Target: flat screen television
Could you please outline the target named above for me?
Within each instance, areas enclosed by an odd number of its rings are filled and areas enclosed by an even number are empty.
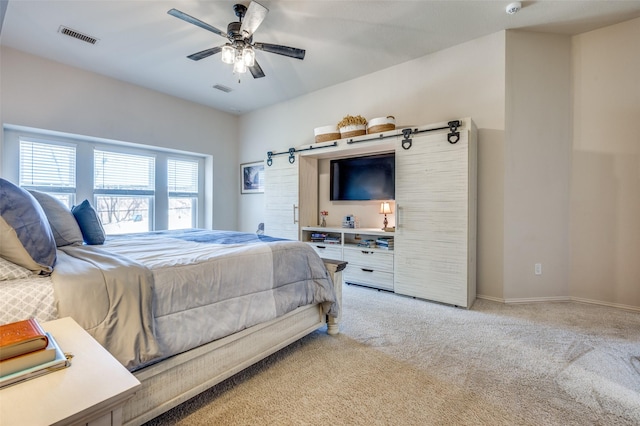
[[[337,201],[382,200],[395,200],[395,157],[394,153],[330,160],[330,200]]]

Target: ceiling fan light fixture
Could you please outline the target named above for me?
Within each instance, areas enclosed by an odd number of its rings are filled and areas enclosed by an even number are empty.
[[[229,64],[233,64],[235,59],[235,49],[229,44],[227,44],[222,47],[221,54],[221,58],[224,63]]]
[[[251,67],[255,65],[255,52],[250,48],[244,48],[242,52],[242,59],[245,64],[247,67]]]
[[[233,69],[234,73],[238,73],[241,74],[246,73],[247,69],[247,66],[244,61],[240,58],[236,58]]]

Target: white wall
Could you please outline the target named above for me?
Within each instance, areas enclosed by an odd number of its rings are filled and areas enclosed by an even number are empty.
[[[616,305],[640,307],[640,44],[640,18],[573,37],[573,136],[570,227],[571,247],[570,292],[575,298],[600,301]]]
[[[50,130],[67,133],[209,154],[213,156],[212,175],[209,180],[209,187],[205,188],[207,201],[213,205],[212,215],[204,222],[218,229],[236,229],[239,180],[236,142],[238,118],[226,113],[133,85],[21,52],[3,46],[0,52],[0,123]]]
[[[569,235],[568,231],[569,215],[571,132],[571,40],[570,36],[516,31],[508,31],[506,39],[506,87],[504,209],[504,298],[508,301],[522,301],[531,298],[568,298]],[[534,275],[534,263],[542,264],[542,275]]]
[[[433,123],[471,116],[479,129],[479,204],[478,223],[478,292],[498,298],[502,297],[502,216],[503,166],[502,159],[504,124],[504,52],[505,34],[500,32],[408,62],[242,116],[240,120],[240,162],[247,162],[266,157],[266,151],[285,151],[290,147],[297,147],[314,142],[313,128],[336,123],[346,114],[359,115],[369,118],[390,115],[395,116],[398,127]],[[241,196],[239,205],[242,213],[240,225],[241,230],[254,231],[258,223],[263,221],[264,196],[254,194]],[[320,205],[330,205],[327,194],[320,194]],[[333,208],[328,208],[331,222]]]

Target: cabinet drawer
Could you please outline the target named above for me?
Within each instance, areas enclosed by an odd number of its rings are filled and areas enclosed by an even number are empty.
[[[377,288],[393,291],[394,287],[393,280],[393,273],[376,270],[357,266],[350,264],[348,264],[343,273],[344,282],[364,285]]]
[[[337,245],[326,244],[318,243],[308,243],[311,245],[321,258],[327,259],[338,260],[342,260],[342,250],[341,246]]]
[[[393,272],[393,266],[394,262],[393,257],[393,253],[385,252],[378,250],[373,250],[365,248],[357,249],[344,247],[343,260],[348,262],[350,264],[361,266],[380,271]]]

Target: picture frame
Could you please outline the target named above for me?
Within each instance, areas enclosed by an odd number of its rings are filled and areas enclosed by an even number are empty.
[[[240,164],[241,194],[247,194],[264,193],[264,162],[262,161],[253,162]]]

